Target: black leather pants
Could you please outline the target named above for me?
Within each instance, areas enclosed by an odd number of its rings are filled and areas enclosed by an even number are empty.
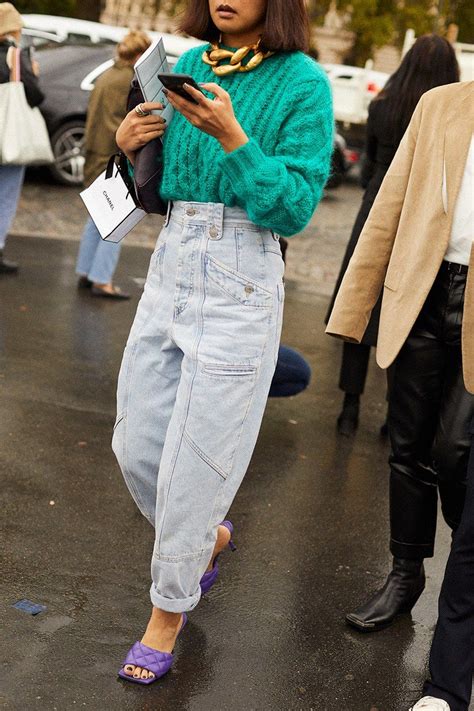
[[[391,551],[395,557],[413,559],[433,556],[437,514],[437,495],[439,490],[443,515],[449,526],[455,530],[460,522],[465,498],[465,485],[470,443],[469,424],[474,411],[474,396],[469,394],[465,388],[462,374],[461,331],[466,274],[456,274],[443,264],[418,318],[390,373],[389,426],[392,449],[390,460],[391,474],[390,491]]]

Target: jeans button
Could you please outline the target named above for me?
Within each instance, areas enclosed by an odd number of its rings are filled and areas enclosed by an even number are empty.
[[[215,239],[218,238],[219,234],[219,232],[218,228],[214,225],[212,225],[209,230],[209,235],[211,239]]]
[[[189,206],[186,210],[186,214],[191,217],[195,215],[196,214],[196,210],[194,208],[190,207]]]
[[[254,287],[249,284],[245,288],[245,293],[248,295],[252,294],[254,291]]]

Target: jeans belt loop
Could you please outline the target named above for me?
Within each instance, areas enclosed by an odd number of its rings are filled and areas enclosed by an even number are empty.
[[[467,274],[469,269],[467,265],[464,265],[448,261],[447,263],[446,261],[448,272],[458,275]]]
[[[217,203],[213,204],[210,204],[208,227],[208,236],[213,240],[220,240],[223,235],[224,215],[225,209],[223,204]]]

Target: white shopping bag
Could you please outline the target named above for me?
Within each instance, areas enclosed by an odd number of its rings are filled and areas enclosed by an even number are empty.
[[[106,169],[86,190],[82,191],[80,195],[103,240],[114,242],[119,242],[148,214],[138,207],[115,161],[116,157],[112,156]]]

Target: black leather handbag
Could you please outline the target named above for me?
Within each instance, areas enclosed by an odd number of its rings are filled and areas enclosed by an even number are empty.
[[[133,175],[133,187],[137,203],[145,212],[163,215],[167,214],[167,202],[163,201],[159,194],[163,170],[163,146],[160,138],[155,138],[136,152]],[[127,102],[127,110],[131,111],[139,104],[144,102],[144,98],[137,80],[133,78]],[[121,171],[128,170],[127,158],[121,154]]]

